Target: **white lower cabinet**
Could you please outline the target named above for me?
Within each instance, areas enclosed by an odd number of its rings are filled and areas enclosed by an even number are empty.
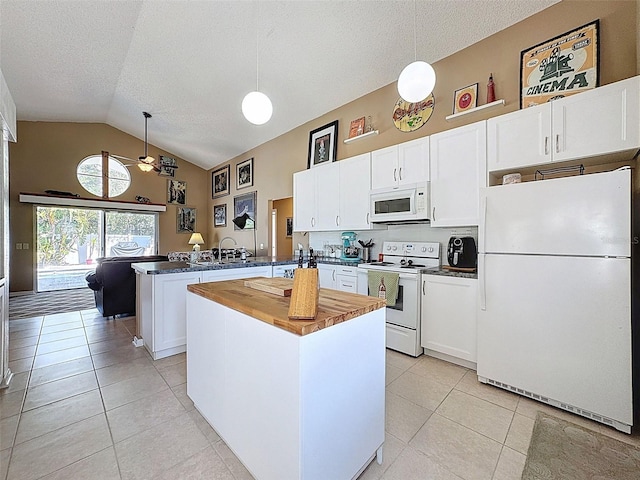
[[[137,274],[138,288],[137,296],[138,306],[137,311],[140,318],[140,333],[144,341],[144,345],[154,360],[155,360],[186,351],[186,301],[187,285],[201,282],[201,271],[197,272],[190,272],[152,275],[148,274]]]
[[[357,267],[344,266],[340,265],[318,264],[320,288],[328,288],[353,293],[358,293],[357,284]]]
[[[154,360],[181,353],[186,351],[186,305],[187,285],[196,283],[258,277],[272,277],[272,265],[262,266],[164,274],[137,274],[137,310],[139,317],[140,329],[139,333],[144,341],[144,345]]]
[[[460,364],[472,368],[477,361],[477,302],[478,280],[473,278],[468,278],[427,274],[422,277],[423,282],[422,291],[421,344],[427,354],[439,353],[446,355],[445,359],[455,362],[459,358]]]

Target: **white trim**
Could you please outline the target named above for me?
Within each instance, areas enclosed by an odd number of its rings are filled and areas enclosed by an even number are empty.
[[[491,109],[491,108],[505,105],[505,99],[501,99],[493,102],[478,106],[474,108],[450,115],[445,117],[445,120],[449,121],[468,114],[480,111],[487,109]]]
[[[158,204],[149,204],[109,200],[89,199],[77,197],[66,197],[20,193],[20,202],[47,205],[99,208],[105,209],[116,210],[145,211],[166,212],[166,205]]]

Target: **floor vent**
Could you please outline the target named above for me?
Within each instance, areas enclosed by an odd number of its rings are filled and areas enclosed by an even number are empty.
[[[564,410],[590,419],[606,425],[611,426],[625,433],[630,433],[632,427],[609,418],[580,408],[564,402],[559,402],[541,395],[504,383],[488,378],[478,376],[478,379],[483,383],[489,384],[510,391],[514,392],[519,394]]]

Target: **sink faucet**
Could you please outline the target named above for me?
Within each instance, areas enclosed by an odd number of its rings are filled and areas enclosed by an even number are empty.
[[[226,239],[233,241],[235,246],[238,243],[231,237],[227,237],[229,236],[222,238],[219,243],[219,255],[220,261],[222,258],[222,245],[223,241],[228,240]],[[226,258],[228,261],[228,251],[226,254]]]

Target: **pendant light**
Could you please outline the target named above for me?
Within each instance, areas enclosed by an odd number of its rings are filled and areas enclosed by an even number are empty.
[[[242,112],[246,119],[251,123],[257,125],[261,125],[267,123],[271,118],[273,111],[273,107],[271,102],[267,95],[259,91],[259,63],[258,26],[258,21],[259,11],[256,14],[256,90],[247,94],[242,101]]]
[[[436,75],[434,69],[429,63],[422,61],[417,61],[417,13],[416,0],[414,0],[414,57],[415,61],[404,68],[400,74],[397,85],[398,91],[401,97],[406,101],[410,103],[415,103],[424,100],[433,91],[436,81]]]
[[[149,172],[154,169],[155,159],[148,155],[147,130],[147,124],[148,118],[153,117],[147,112],[143,112],[145,119],[145,129],[144,152],[144,156],[140,156],[139,159],[138,168],[144,172]]]

